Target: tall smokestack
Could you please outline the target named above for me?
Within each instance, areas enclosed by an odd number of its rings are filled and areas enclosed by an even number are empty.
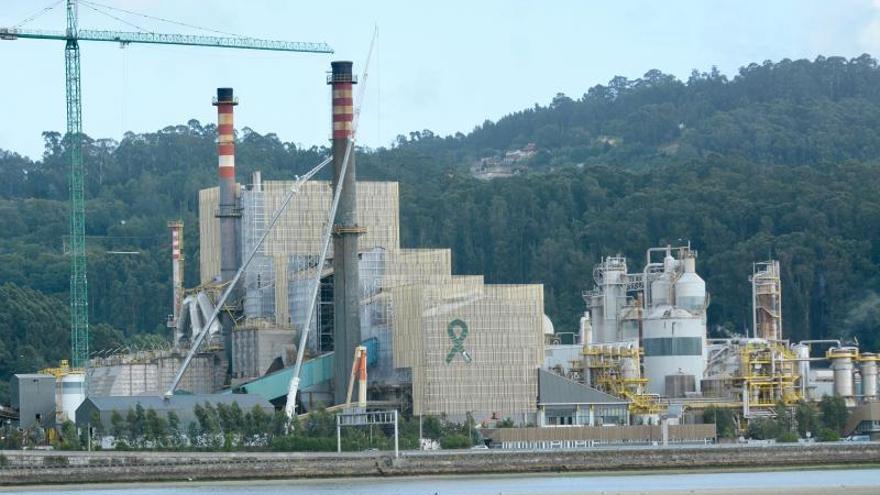
[[[234,97],[232,88],[218,88],[216,98],[213,103],[218,112],[218,169],[219,187],[218,216],[220,225],[220,254],[221,282],[229,282],[235,275],[239,267],[237,231],[241,214],[237,204],[235,169],[235,155],[233,109],[238,103]],[[228,364],[232,362],[232,320],[226,315],[221,321],[224,339],[224,349]]]
[[[238,268],[237,264],[237,245],[235,237],[236,219],[241,215],[236,207],[235,156],[233,109],[239,103],[233,96],[233,88],[218,88],[216,100],[212,103],[218,109],[218,153],[219,207],[217,216],[220,220],[221,266],[221,282],[227,282],[233,278]]]
[[[358,236],[366,230],[357,225],[356,164],[353,149],[349,158],[345,175],[341,174],[346,151],[353,136],[353,103],[352,86],[357,82],[352,73],[352,62],[338,61],[331,63],[332,70],[327,82],[332,88],[332,138],[333,160],[333,189],[341,182],[342,188],[333,228],[334,308],[334,353],[337,357],[335,364],[334,397],[337,405],[346,401],[346,383],[349,373],[345,356],[353,356],[361,341],[359,310],[360,295],[358,265]]]

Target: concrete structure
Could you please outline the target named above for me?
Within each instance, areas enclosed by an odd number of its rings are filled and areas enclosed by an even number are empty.
[[[272,369],[278,369],[288,365],[292,365],[296,358],[296,346],[294,340],[294,333],[289,329],[278,328],[273,325],[260,320],[246,322],[233,330],[233,362],[232,367],[235,371],[233,378],[245,378],[262,376]]]
[[[503,474],[527,473],[593,472],[606,475],[611,471],[643,471],[672,469],[679,473],[698,469],[713,470],[737,468],[748,470],[764,470],[783,467],[827,467],[829,458],[837,465],[851,465],[856,468],[877,462],[880,457],[880,443],[842,442],[792,445],[763,445],[755,447],[737,448],[704,446],[694,447],[672,444],[671,448],[605,449],[544,452],[510,451],[481,452],[443,451],[428,454],[403,452],[398,460],[379,453],[369,455],[359,452],[342,453],[254,452],[85,452],[19,451],[7,456],[6,466],[0,472],[0,485],[94,483],[105,483],[108,478],[118,482],[179,482],[186,479],[236,480],[303,479],[352,477],[351,484],[359,484],[364,477],[382,478],[421,475],[430,476],[498,473]],[[823,488],[836,490],[842,483],[847,486],[842,493],[862,494],[873,493],[873,473],[868,469],[860,479],[862,486],[852,485],[854,480],[828,476],[828,481],[809,493],[821,493]],[[558,435],[576,434],[577,428],[549,428]],[[568,440],[553,440],[553,445],[559,448]],[[591,429],[611,433],[612,427]],[[786,493],[799,493],[797,486]],[[744,475],[735,473],[729,476],[740,477]],[[670,426],[671,435],[677,429]]]
[[[358,224],[356,176],[356,163],[353,142],[353,124],[354,112],[352,86],[357,82],[352,73],[352,62],[338,61],[331,63],[332,70],[327,82],[332,88],[332,113],[333,191],[341,189],[338,206],[333,226],[334,314],[334,349],[337,356],[352,356],[361,340],[360,318],[359,314],[360,298],[358,259],[358,237],[365,232]],[[345,359],[335,359],[334,399],[337,404],[345,402],[349,366]]]
[[[19,410],[19,427],[28,428],[34,426],[50,427],[56,425],[56,379],[53,375],[41,374],[15,374],[10,381],[10,388],[11,406]]]
[[[120,396],[154,394],[161,394],[169,387],[185,356],[179,351],[173,350],[151,350],[91,359],[88,371],[89,396]],[[217,353],[207,352],[196,355],[180,383],[178,389],[197,394],[209,394],[220,388],[225,380],[225,371],[226,367]]]
[[[105,431],[110,431],[112,415],[114,411],[124,418],[130,409],[134,409],[139,405],[146,410],[154,410],[163,418],[172,411],[178,416],[180,423],[184,428],[192,422],[198,422],[194,412],[195,406],[209,404],[215,407],[219,404],[230,406],[235,402],[244,413],[255,407],[259,407],[270,417],[274,412],[274,407],[266,400],[256,395],[248,394],[225,394],[223,395],[176,395],[168,397],[162,396],[140,396],[136,397],[122,396],[88,397],[76,411],[76,424],[80,426],[88,424],[94,426],[93,419],[97,416],[100,420]]]
[[[232,88],[218,88],[216,97],[213,103],[218,109],[218,159],[219,201],[215,216],[219,219],[220,229],[220,281],[225,283],[232,279],[240,266],[241,260],[239,249],[240,210],[238,203],[235,173],[235,143],[233,109],[238,103],[234,97]],[[220,318],[223,334],[224,352],[227,363],[231,368],[233,350],[232,335],[233,322],[228,312],[223,312]],[[237,297],[233,297],[227,304],[234,307]]]

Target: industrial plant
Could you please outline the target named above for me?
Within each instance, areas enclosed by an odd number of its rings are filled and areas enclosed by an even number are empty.
[[[411,416],[442,416],[455,423],[474,419],[492,446],[514,449],[590,447],[594,445],[655,442],[700,443],[715,441],[715,426],[702,422],[702,411],[709,407],[733,410],[742,430],[751,420],[775,416],[778,408],[840,396],[849,408],[863,412],[849,430],[854,434],[880,435],[876,406],[879,355],[840,340],[790,341],[783,332],[781,267],[777,260],[754,262],[752,274],[742,273],[743,284],[751,284],[752,327],[741,336],[710,338],[706,327],[711,300],[706,281],[699,275],[698,252],[689,245],[647,247],[643,263],[617,255],[605,257],[583,279],[584,311],[573,343],[563,343],[544,309],[544,288],[538,284],[506,285],[486,283],[483,276],[453,274],[451,249],[414,249],[401,246],[398,183],[357,181],[355,137],[357,124],[356,78],[351,61],[334,61],[324,83],[329,85],[332,145],[330,157],[304,176],[264,181],[259,171],[247,178],[236,174],[234,116],[240,102],[232,88],[218,88],[211,103],[217,110],[217,182],[200,190],[198,226],[167,218],[173,291],[167,324],[170,335],[168,347],[88,356],[75,326],[71,360],[46,370],[22,370],[11,379],[11,406],[1,411],[23,428],[52,428],[69,419],[83,428],[140,404],[191,418],[193,404],[238,402],[270,411],[283,410],[290,417],[325,408],[339,414],[398,411]],[[185,229],[199,229],[199,282],[190,288],[183,283]],[[330,181],[312,179],[326,165],[333,169]],[[503,422],[519,428],[497,428]]]

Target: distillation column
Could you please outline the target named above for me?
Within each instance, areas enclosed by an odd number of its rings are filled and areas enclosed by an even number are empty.
[[[779,263],[776,259],[754,264],[753,274],[750,280],[752,284],[753,296],[753,327],[754,337],[770,340],[782,340],[782,308],[781,281]]]
[[[219,220],[220,236],[220,253],[221,283],[229,282],[235,275],[240,265],[238,235],[239,225],[241,214],[237,202],[235,171],[235,153],[233,111],[238,102],[234,97],[232,88],[218,88],[216,98],[213,103],[218,112],[218,160],[219,196],[217,216]],[[227,312],[223,312],[221,320],[223,331],[224,352],[230,367],[232,360],[232,329],[233,323]],[[236,300],[236,292],[232,292],[232,301]]]
[[[333,184],[334,191],[341,182],[342,188],[333,228],[334,317],[334,354],[338,357],[335,361],[334,397],[336,405],[346,401],[346,383],[349,373],[348,364],[342,356],[352,356],[361,340],[359,309],[360,290],[358,266],[358,238],[365,230],[357,225],[356,194],[356,166],[353,146],[350,154],[344,176],[342,170],[347,148],[353,137],[353,97],[352,88],[356,81],[352,72],[352,62],[336,61],[331,63],[332,70],[327,82],[332,88],[332,120]]]

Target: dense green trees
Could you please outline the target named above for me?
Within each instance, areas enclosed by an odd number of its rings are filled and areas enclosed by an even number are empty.
[[[737,429],[734,411],[728,408],[710,406],[703,410],[703,423],[716,425],[716,433],[718,438],[735,438],[737,435]]]
[[[880,69],[874,59],[864,56],[849,60],[837,57],[748,65],[731,79],[715,70],[693,74],[686,82],[654,70],[633,81],[620,77],[590,89],[578,99],[559,94],[552,101],[479,126],[470,133],[443,137],[426,130],[399,137],[391,149],[361,150],[358,169],[362,179],[401,181],[401,240],[405,247],[451,247],[455,273],[483,273],[491,283],[544,283],[546,309],[560,331],[573,331],[584,306],[579,293],[591,285],[592,266],[601,256],[622,253],[639,269],[647,246],[690,240],[699,253],[698,268],[712,295],[708,325],[713,336],[743,331],[750,323],[748,278],[752,262],[774,256],[782,261],[785,337],[857,337],[866,348],[877,348],[880,317],[880,198],[874,193],[880,181],[880,135],[875,128],[880,116]],[[85,144],[89,288],[94,350],[126,344],[151,345],[142,335],[162,335],[171,300],[168,219],[181,218],[185,223],[186,284],[198,283],[197,190],[215,185],[215,126],[194,121],[145,134],[127,133],[120,142],[90,138]],[[45,154],[36,161],[0,150],[0,285],[0,383],[7,381],[10,370],[32,370],[66,356],[67,238],[67,145],[61,134],[47,131]],[[238,180],[246,183],[252,170],[261,169],[265,179],[288,179],[317,163],[328,150],[315,147],[304,149],[243,127],[237,135]],[[528,174],[486,182],[473,179],[468,170],[473,161],[534,142],[539,150]]]
[[[229,451],[253,450],[296,451],[335,451],[337,447],[335,415],[321,408],[312,411],[304,417],[288,422],[282,410],[270,415],[258,406],[246,411],[241,409],[237,403],[212,405],[207,403],[195,405],[192,413],[197,419],[184,426],[175,412],[161,414],[152,409],[145,409],[139,405],[130,409],[124,415],[116,411],[111,412],[110,424],[106,430],[94,426],[100,424],[100,418],[92,417],[94,441],[105,435],[113,436],[116,450],[190,450]],[[423,427],[423,437],[437,441],[445,448],[467,448],[481,440],[471,417],[463,424],[452,423],[443,418],[425,417]],[[370,448],[394,450],[393,426],[388,425],[369,427],[345,428],[342,432],[342,449],[348,451],[358,451]],[[399,445],[401,449],[419,449],[419,422],[417,418],[401,416],[399,420]],[[76,443],[76,428],[70,423],[66,424],[58,448],[77,449],[86,447],[86,440]]]

